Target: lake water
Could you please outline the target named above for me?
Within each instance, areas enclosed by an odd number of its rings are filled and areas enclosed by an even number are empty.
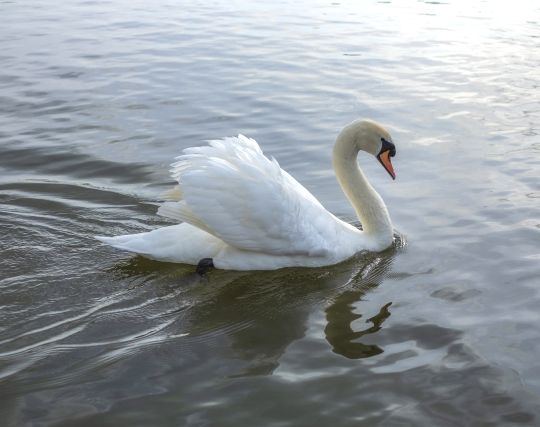
[[[3,426],[37,426],[463,426],[540,425],[540,7],[537,1],[364,2],[346,1],[199,2],[87,1],[0,2],[0,330],[0,414]],[[171,184],[167,166],[184,147],[202,144],[204,140],[242,133],[254,138],[331,211],[354,223],[354,212],[339,189],[331,167],[331,147],[341,126],[361,116],[387,124],[397,145],[394,182],[376,161],[361,155],[360,164],[386,202],[399,236],[394,247],[380,254],[365,254],[335,267],[245,273],[214,271],[202,280],[187,266],[148,261],[100,244],[92,236],[141,232],[171,223],[155,214],[157,196]]]

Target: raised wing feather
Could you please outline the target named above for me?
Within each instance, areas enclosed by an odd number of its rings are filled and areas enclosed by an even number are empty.
[[[276,160],[267,158],[253,139],[241,136],[209,141],[209,146],[189,148],[171,165],[171,174],[179,183],[178,194],[183,195],[179,203],[166,203],[160,214],[188,222],[218,237],[230,245],[240,249],[279,255],[296,255],[325,256],[335,243],[336,219],[317,201],[313,195],[280,167]]]

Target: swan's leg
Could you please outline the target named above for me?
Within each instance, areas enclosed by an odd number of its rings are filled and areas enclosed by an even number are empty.
[[[202,258],[198,263],[196,269],[196,273],[200,275],[200,276],[204,276],[206,272],[207,272],[212,268],[214,267],[213,260],[212,258]]]

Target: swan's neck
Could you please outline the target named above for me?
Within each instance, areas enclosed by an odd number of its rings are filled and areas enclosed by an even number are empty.
[[[353,206],[366,234],[375,238],[384,240],[386,242],[391,242],[393,237],[393,229],[387,209],[381,197],[369,183],[357,163],[357,158],[359,150],[350,138],[340,135],[337,140],[333,152],[333,164],[337,178],[345,194]]]

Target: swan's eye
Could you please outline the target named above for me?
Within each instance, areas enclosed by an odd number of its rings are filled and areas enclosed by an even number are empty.
[[[390,157],[394,157],[396,154],[396,150],[395,145],[391,142],[387,141],[385,138],[381,138],[382,146],[379,154],[380,154],[386,151],[389,151],[389,155]]]

